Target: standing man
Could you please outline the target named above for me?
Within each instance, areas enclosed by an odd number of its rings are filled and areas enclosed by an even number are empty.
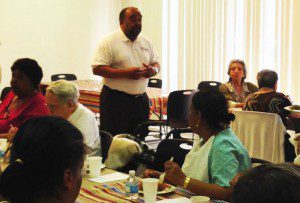
[[[119,15],[120,29],[106,37],[98,46],[92,65],[93,73],[104,78],[104,85],[101,92],[100,99],[100,129],[107,131],[115,135],[121,133],[127,133],[131,134],[138,124],[149,119],[149,99],[146,93],[148,78],[158,74],[160,67],[158,57],[154,51],[153,46],[149,39],[140,34],[142,26],[142,16],[139,10],[134,7],[123,8]]]

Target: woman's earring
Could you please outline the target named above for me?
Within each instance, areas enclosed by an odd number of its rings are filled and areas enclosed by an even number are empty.
[[[196,125],[196,127],[199,127],[200,120]]]

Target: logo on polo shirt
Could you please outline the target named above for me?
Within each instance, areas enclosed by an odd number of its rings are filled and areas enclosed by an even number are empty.
[[[149,48],[141,46],[141,50],[144,51],[149,52],[151,50]]]

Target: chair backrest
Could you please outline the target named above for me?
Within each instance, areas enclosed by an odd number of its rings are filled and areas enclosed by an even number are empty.
[[[157,88],[162,88],[162,80],[161,79],[153,78],[149,78],[148,85],[148,87]]]
[[[218,91],[220,86],[223,83],[216,81],[201,81],[198,85],[198,90],[202,92],[209,91]]]
[[[253,167],[264,164],[271,164],[271,162],[261,159],[257,158],[251,158],[252,167]]]
[[[4,87],[1,92],[0,100],[3,101],[7,95],[11,90],[11,87]]]
[[[189,110],[193,95],[196,91],[197,90],[177,90],[179,91],[174,91],[169,94],[167,106],[167,122],[171,127],[176,128],[184,128],[189,127],[189,122],[188,124],[189,116]]]
[[[108,152],[113,139],[113,136],[108,132],[101,130],[99,130],[99,134],[101,142],[101,148],[102,152],[103,162],[105,161],[108,155]]]
[[[192,140],[182,139],[166,139],[162,141],[158,144],[157,148],[153,165],[154,168],[159,171],[164,171],[164,163],[169,160],[170,160],[171,157],[175,158],[172,160],[177,163],[180,166],[182,166],[184,162],[186,156],[192,147],[193,142]],[[190,145],[190,148],[181,147],[182,145],[183,144]]]
[[[72,74],[55,74],[51,76],[51,81],[63,80],[74,81],[72,80],[77,80],[77,79],[76,75]]]
[[[300,118],[289,117],[289,118],[293,124],[294,126],[295,133],[300,133]]]
[[[250,157],[257,158],[276,163],[285,162],[284,149],[284,137],[286,130],[279,115],[272,113],[259,112],[251,111],[233,111],[236,117],[234,121],[230,124],[233,131],[249,152]]]

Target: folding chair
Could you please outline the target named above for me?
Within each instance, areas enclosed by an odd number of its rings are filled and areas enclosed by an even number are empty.
[[[101,147],[103,160],[103,164],[106,159],[107,159],[109,148],[112,142],[113,138],[113,137],[110,133],[105,131],[99,130],[99,134],[101,142]]]
[[[77,78],[75,74],[55,74],[51,76],[51,81],[63,80],[74,81],[72,80],[77,80]]]
[[[169,128],[171,129],[166,132],[162,132],[162,134],[166,134],[166,139],[170,138],[172,135],[174,139],[175,138],[180,138],[180,133],[192,132],[189,128],[189,110],[193,94],[197,91],[195,90],[177,90],[179,91],[174,91],[169,94],[167,106],[167,119],[165,120],[153,121],[149,121],[139,124],[135,130],[133,134],[143,140],[147,137],[149,132],[148,127],[151,126],[162,126],[162,130]]]
[[[157,88],[162,88],[162,80],[160,79],[154,78],[150,78],[148,83],[148,87]]]
[[[198,90],[202,92],[207,91],[218,91],[220,86],[222,83],[215,81],[201,81],[198,85]]]
[[[186,156],[191,149],[192,147],[193,142],[192,140],[184,139],[165,139],[160,142],[157,148],[155,156],[153,165],[154,169],[160,171],[164,171],[164,163],[169,160],[170,160],[171,157],[175,158],[172,160],[177,163],[180,166],[182,166],[184,162]],[[190,146],[188,147],[183,147],[185,146]]]
[[[270,164],[273,163],[262,159],[256,158],[251,158],[252,167],[253,167],[264,164]]]

